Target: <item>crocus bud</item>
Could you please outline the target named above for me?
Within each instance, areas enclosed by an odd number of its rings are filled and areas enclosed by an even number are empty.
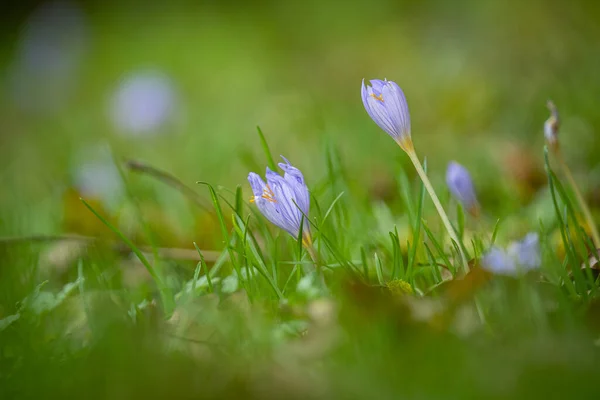
[[[533,270],[538,269],[541,265],[541,253],[539,243],[539,237],[537,233],[530,233],[520,241],[514,242],[510,244],[507,250],[496,247],[491,248],[483,257],[481,263],[483,268],[495,274],[513,276]]]
[[[476,196],[472,180],[470,175],[466,168],[454,161],[449,163],[446,175],[446,182],[450,192],[455,199],[470,213],[475,216],[479,215],[480,208]]]
[[[361,90],[361,94],[364,106],[367,112],[377,125],[392,137],[405,151],[412,146],[410,127],[410,116],[406,99],[402,90],[395,82],[384,80],[370,80],[371,86],[365,86],[363,78]]]
[[[556,107],[552,101],[548,99],[547,106],[550,112],[550,117],[545,121],[544,126],[544,135],[547,142],[550,148],[554,150],[558,147],[558,133],[560,125],[560,121]]]
[[[266,184],[258,174],[251,172],[248,177],[254,196],[251,201],[255,203],[263,215],[271,222],[297,239],[304,216],[303,236],[305,240],[310,241],[310,229],[307,219],[309,208],[309,193],[302,174],[300,170],[294,167],[284,158],[285,162],[278,165],[285,171],[283,176],[267,168],[266,173]]]

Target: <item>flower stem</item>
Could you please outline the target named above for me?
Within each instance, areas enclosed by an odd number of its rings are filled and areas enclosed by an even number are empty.
[[[411,142],[410,144],[405,143],[400,146],[404,149],[411,160],[426,189],[430,196],[451,239],[455,241],[460,254],[465,274],[469,272],[468,262],[456,233],[450,222],[448,217],[441,204],[424,170]]]
[[[574,178],[559,149],[557,147],[554,152],[554,153],[562,170],[573,190],[576,198],[578,202],[586,220],[590,228],[593,240],[596,247],[600,246],[600,236],[596,225],[590,210],[585,201]]]

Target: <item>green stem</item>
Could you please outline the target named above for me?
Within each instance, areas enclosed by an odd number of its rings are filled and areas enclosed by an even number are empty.
[[[430,196],[447,231],[451,239],[455,241],[460,254],[465,274],[469,272],[468,262],[465,255],[457,235],[432,186],[412,145],[412,142],[406,144],[407,140],[406,138],[401,146],[405,151],[411,160],[426,189]]]
[[[555,155],[563,172],[572,188],[575,194],[577,200],[590,228],[594,243],[596,247],[600,246],[600,236],[596,225],[590,210],[585,201],[574,178],[559,149],[557,147],[554,152]]]

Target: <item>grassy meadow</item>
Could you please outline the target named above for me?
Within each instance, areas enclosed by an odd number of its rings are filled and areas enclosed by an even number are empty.
[[[600,391],[600,267],[594,230],[600,220],[599,126],[600,5],[590,1],[404,1],[208,2],[78,2],[68,0],[25,4],[3,20],[0,59],[0,398],[54,398],[433,399],[597,398]],[[367,114],[360,95],[361,80],[386,78],[399,84],[408,100],[414,147],[459,239],[453,242],[410,158]],[[266,167],[279,171],[280,154],[301,170],[310,194],[310,211],[299,224],[311,231],[291,235],[268,221],[258,208],[248,180],[249,171],[264,176]],[[540,265],[532,271],[511,275],[491,273],[484,261],[494,248],[508,251],[529,233],[538,233]],[[445,169],[454,160],[469,169],[481,211],[475,216],[450,194]],[[556,104],[560,118],[558,153],[543,137],[549,98]]]

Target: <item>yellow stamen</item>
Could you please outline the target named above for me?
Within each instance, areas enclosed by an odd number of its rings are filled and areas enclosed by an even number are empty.
[[[378,95],[378,96],[373,93],[371,93],[370,96],[382,102],[384,102],[384,100],[382,94]]]
[[[266,186],[261,197],[267,200],[268,201],[275,203],[277,202],[275,198],[274,199],[274,194],[269,185],[266,185]]]

